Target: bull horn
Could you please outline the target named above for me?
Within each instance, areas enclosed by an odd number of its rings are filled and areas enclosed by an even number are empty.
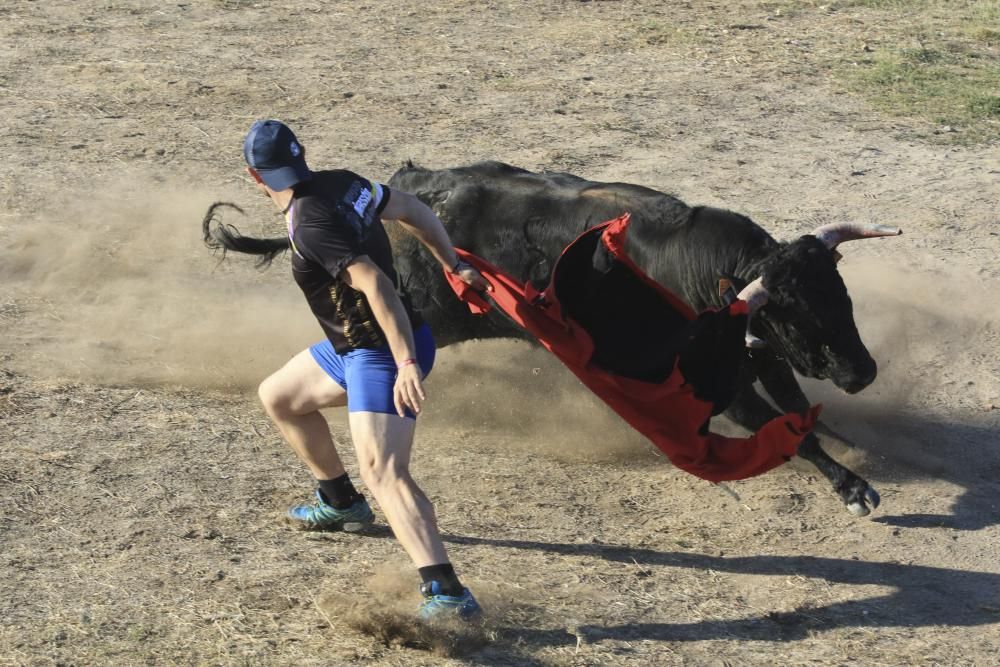
[[[750,332],[750,321],[757,310],[767,303],[769,295],[762,283],[762,277],[760,277],[745,286],[741,292],[737,295],[738,299],[746,302],[748,306],[749,311],[745,336],[745,347],[753,349],[758,349],[766,347],[766,342]]]
[[[903,231],[897,227],[875,223],[858,223],[842,222],[823,225],[812,233],[831,250],[837,247],[840,243],[858,239],[900,235]]]
[[[749,327],[745,335],[745,347],[751,349],[762,349],[767,347],[766,341],[750,333]]]
[[[769,297],[768,291],[763,285],[763,278],[759,277],[748,284],[738,293],[737,298],[747,303],[751,315],[756,312],[759,308],[766,304]]]

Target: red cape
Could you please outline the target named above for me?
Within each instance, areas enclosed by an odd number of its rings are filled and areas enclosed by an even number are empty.
[[[588,230],[564,250],[554,269],[551,283],[542,293],[476,256],[456,248],[460,258],[472,265],[491,283],[490,299],[568,367],[586,385],[629,424],[652,441],[679,468],[704,479],[715,482],[753,477],[779,466],[795,454],[804,436],[813,429],[821,408],[816,405],[802,415],[790,413],[771,420],[748,438],[731,438],[710,432],[707,427],[713,412],[713,401],[697,397],[695,389],[686,379],[676,359],[669,365],[672,370],[662,381],[651,382],[616,374],[594,363],[595,339],[581,324],[565,314],[556,289],[567,254],[586,237],[598,234],[608,257],[630,276],[639,289],[648,291],[681,320],[693,324],[698,317],[681,299],[645,275],[623,250],[630,216],[626,215]],[[446,274],[452,288],[474,313],[482,314],[493,308],[490,302],[455,276]],[[738,318],[744,331],[748,304],[739,300],[721,311],[712,311],[724,317]],[[743,335],[727,338],[730,356],[742,354]],[[575,278],[559,284],[563,301],[567,301],[567,289],[575,289]]]

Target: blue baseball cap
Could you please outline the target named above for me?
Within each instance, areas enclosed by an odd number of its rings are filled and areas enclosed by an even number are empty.
[[[303,148],[290,128],[276,120],[258,120],[251,127],[244,141],[244,156],[248,165],[257,171],[266,185],[271,189],[277,191],[288,189],[300,182],[311,179],[312,175],[305,162]]]

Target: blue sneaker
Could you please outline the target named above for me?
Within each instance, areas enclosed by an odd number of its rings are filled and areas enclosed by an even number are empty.
[[[304,504],[295,506],[289,509],[287,516],[293,523],[306,530],[342,530],[348,532],[357,532],[371,525],[375,518],[373,512],[365,499],[361,496],[350,506],[344,509],[338,509],[326,503],[322,493],[317,489],[316,494],[317,502],[313,504]]]
[[[420,590],[424,600],[417,612],[420,619],[427,621],[439,620],[451,617],[457,617],[464,620],[470,620],[476,618],[482,613],[482,609],[469,590],[465,587],[461,596],[451,596],[440,593],[441,587],[438,581],[431,581],[421,585]]]

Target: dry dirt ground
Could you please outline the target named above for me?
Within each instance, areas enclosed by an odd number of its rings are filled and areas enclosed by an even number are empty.
[[[1000,646],[1000,334],[997,146],[941,142],[928,121],[884,117],[840,86],[826,65],[829,53],[878,49],[884,29],[912,19],[859,4],[656,2],[239,1],[144,2],[7,0],[0,10],[0,664],[163,664],[386,665],[995,664]],[[783,239],[835,219],[879,220],[905,228],[900,238],[851,244],[843,266],[861,331],[882,369],[874,386],[849,398],[818,382],[806,386],[828,421],[858,445],[832,451],[882,491],[883,505],[866,520],[850,517],[814,470],[796,463],[724,490],[679,472],[605,411],[546,355],[520,341],[477,342],[442,350],[417,438],[414,473],[435,502],[453,560],[488,609],[484,626],[427,633],[407,620],[417,602],[416,577],[385,528],[366,536],[296,533],[280,521],[285,507],[309,494],[309,480],[256,404],[255,383],[319,334],[281,261],[263,274],[237,256],[220,265],[200,244],[197,225],[207,204],[221,198],[248,206],[247,233],[279,233],[281,223],[242,175],[241,136],[257,117],[279,117],[296,127],[316,166],[346,166],[383,181],[407,158],[435,168],[485,159],[647,185],[747,214]],[[343,412],[331,411],[331,424],[349,453]]]

